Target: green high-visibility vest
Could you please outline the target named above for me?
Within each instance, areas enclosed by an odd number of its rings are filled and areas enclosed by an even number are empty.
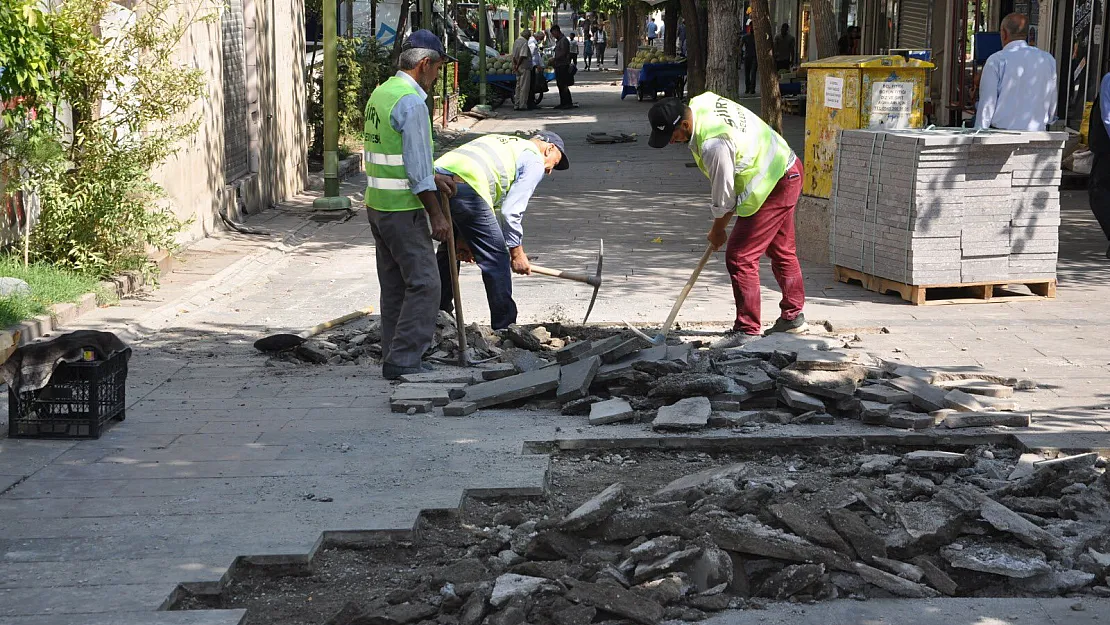
[[[390,119],[393,108],[402,97],[410,94],[420,96],[416,88],[406,80],[393,76],[377,87],[368,100],[365,111],[364,140],[364,157],[367,180],[365,203],[368,207],[385,212],[423,210],[423,205],[417,196],[413,194],[405,169],[402,154],[402,134],[393,129]],[[431,132],[431,119],[426,117],[430,136]]]
[[[757,212],[788,168],[793,156],[793,151],[782,137],[753,112],[732,101],[708,91],[690,100],[689,105],[693,112],[694,126],[690,147],[699,169],[708,176],[701,154],[704,142],[717,137],[727,137],[735,149],[735,188],[737,196],[736,214],[742,217],[750,216]]]
[[[504,135],[486,135],[465,144],[445,154],[436,161],[436,167],[447,170],[459,177],[475,190],[492,209],[498,209],[516,177],[519,157],[527,151],[540,155],[539,147],[530,140]]]

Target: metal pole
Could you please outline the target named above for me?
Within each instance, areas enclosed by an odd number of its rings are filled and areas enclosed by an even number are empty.
[[[487,7],[486,0],[479,0],[479,61],[478,65],[479,73],[479,103],[484,106],[488,104],[487,63],[486,49],[488,40]]]
[[[324,197],[314,200],[314,208],[336,210],[350,210],[350,199],[339,195],[340,182],[338,175],[338,98],[337,87],[338,77],[337,44],[338,17],[336,0],[323,0],[322,14],[323,20],[324,57],[323,96],[324,120],[324,144],[323,148],[324,170]]]

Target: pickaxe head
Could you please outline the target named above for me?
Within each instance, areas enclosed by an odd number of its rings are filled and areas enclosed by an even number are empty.
[[[586,323],[594,306],[600,287],[603,281],[602,275],[603,267],[603,256],[604,250],[603,243],[603,239],[599,239],[599,249],[596,264],[596,274],[589,280],[588,284],[592,285],[594,289],[583,323]]]

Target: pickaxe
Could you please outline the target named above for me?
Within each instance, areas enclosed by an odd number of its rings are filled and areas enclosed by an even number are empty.
[[[580,282],[593,286],[594,290],[584,318],[583,323],[587,322],[596,300],[599,289],[602,284],[603,254],[603,240],[599,240],[599,248],[596,263],[596,273],[591,275],[548,268],[532,264],[530,266],[532,272],[537,274]]]

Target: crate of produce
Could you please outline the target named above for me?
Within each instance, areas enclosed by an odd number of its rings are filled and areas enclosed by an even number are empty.
[[[130,351],[117,353],[105,360],[82,361],[60,364],[55,368],[48,384],[40,389],[29,391],[16,391],[9,387],[9,438],[98,438],[108,422],[113,419],[121,421],[125,418],[125,389]]]

